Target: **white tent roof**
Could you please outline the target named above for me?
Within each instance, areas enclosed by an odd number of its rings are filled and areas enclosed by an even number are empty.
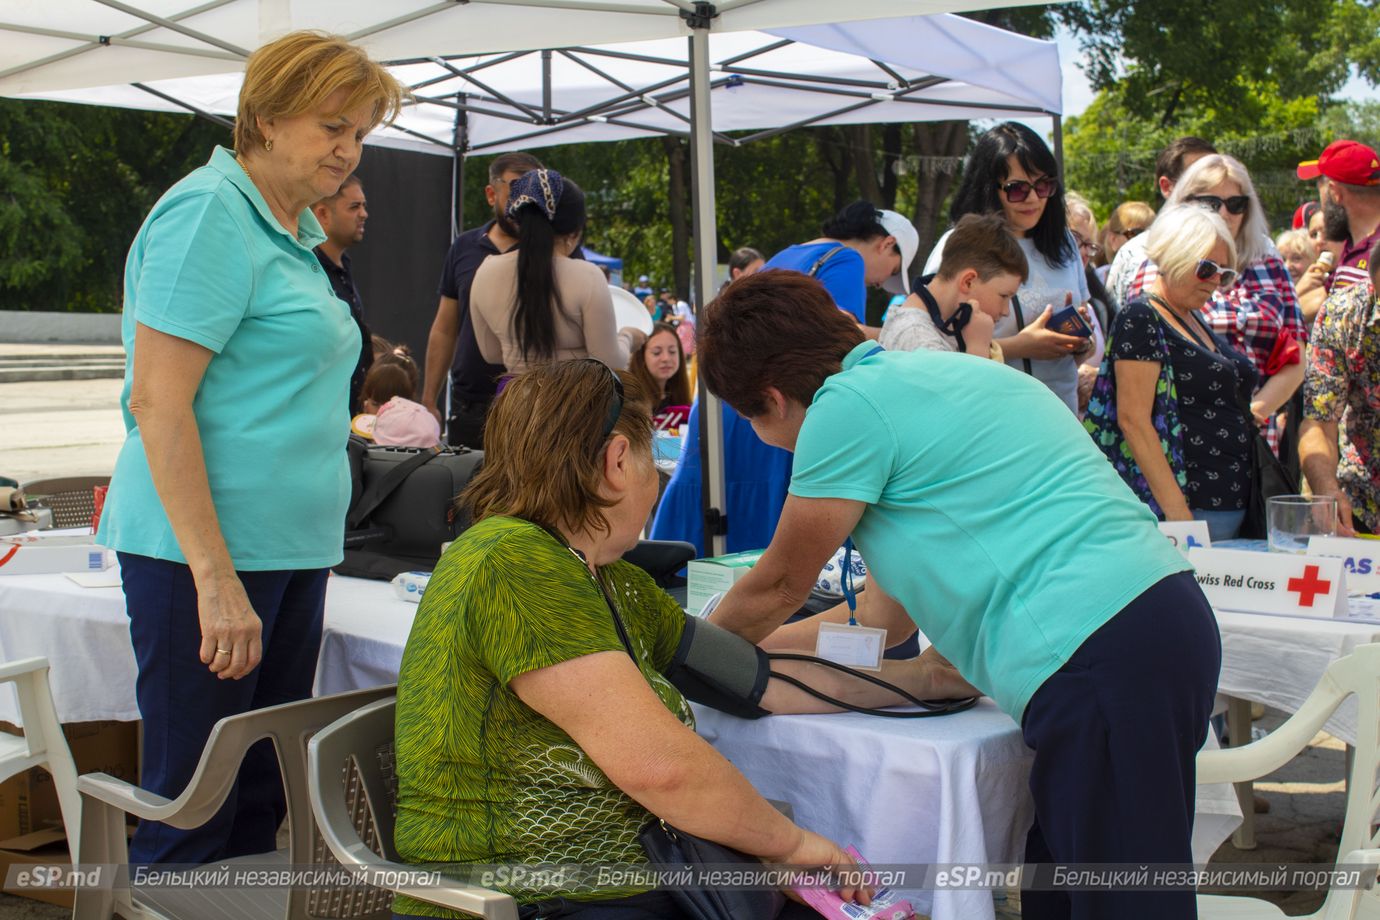
[[[949,14],[710,35],[713,124],[715,132],[758,131],[765,134],[803,124],[873,123],[1019,116],[1060,111],[1061,77],[1055,44],[1007,32]],[[684,38],[594,46],[566,46],[554,52],[533,51],[409,59],[393,66],[396,76],[417,90],[418,103],[408,108],[395,128],[377,131],[371,142],[451,155],[458,98],[466,110],[468,150],[480,153],[572,142],[619,139],[689,131],[688,47]],[[51,99],[173,111],[191,109],[233,117],[241,76],[237,72],[25,94]]]

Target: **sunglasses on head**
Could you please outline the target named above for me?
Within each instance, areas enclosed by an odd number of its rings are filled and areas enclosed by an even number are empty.
[[[1032,183],[1024,180],[1012,180],[998,186],[1000,190],[1011,203],[1020,203],[1027,199],[1032,190],[1039,199],[1047,199],[1051,197],[1059,190],[1059,180],[1051,176],[1044,176]]]
[[[1126,239],[1129,240],[1145,231],[1146,228],[1142,227],[1133,227],[1111,232],[1117,233]]]
[[[1250,200],[1248,196],[1242,195],[1232,196],[1225,198],[1213,195],[1192,195],[1187,197],[1189,201],[1215,211],[1219,211],[1224,208],[1232,215],[1240,215],[1245,213],[1249,206]]]
[[[1238,271],[1222,266],[1210,259],[1202,259],[1197,264],[1195,271],[1196,278],[1201,281],[1207,281],[1216,277],[1220,287],[1230,287],[1238,276]]]
[[[611,381],[613,394],[609,403],[599,443],[601,447],[613,432],[624,405],[624,389],[622,381],[614,370],[607,365],[595,358],[584,358],[584,360],[598,366],[606,371]]]

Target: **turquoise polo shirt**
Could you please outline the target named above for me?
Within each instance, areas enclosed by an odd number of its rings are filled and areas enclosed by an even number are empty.
[[[1040,382],[1002,364],[959,353],[880,351],[869,341],[849,352],[841,372],[827,378],[808,407],[797,441],[790,493],[801,497],[851,499],[867,505],[852,534],[875,582],[902,605],[942,655],[1019,723],[1031,696],[1096,630],[1157,581],[1191,566],[1158,530],[1155,518],[1125,485],[1064,403]]]
[[[178,562],[186,562],[152,481],[141,432],[129,410],[137,323],[202,346],[213,353],[193,404],[217,518],[235,567],[241,570],[309,569],[334,565],[342,559],[344,523],[351,487],[345,447],[349,434],[349,382],[359,352],[359,333],[346,304],[337,298],[312,249],[326,238],[309,210],[301,213],[296,237],[282,227],[230,151],[217,147],[209,163],[178,182],[157,202],[134,239],[126,262],[122,335],[128,361],[121,403],[127,436],[117,461],[97,540],[119,551]]]

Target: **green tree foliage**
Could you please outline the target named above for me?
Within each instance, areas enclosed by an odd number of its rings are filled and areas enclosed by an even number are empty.
[[[1295,178],[1294,168],[1300,160],[1312,158],[1331,140],[1342,135],[1378,141],[1373,129],[1365,131],[1366,110],[1334,98],[1354,68],[1372,83],[1380,82],[1380,7],[1367,0],[1222,0],[1209,4],[1193,0],[1092,0],[1060,8],[1058,15],[1079,33],[1087,57],[1087,73],[1100,94],[1084,113],[1066,124],[1066,168],[1069,184],[1090,199],[1101,217],[1122,200],[1156,201],[1152,174],[1156,152],[1175,137],[1193,133],[1246,163],[1274,226],[1281,226],[1313,189]]]
[[[121,277],[127,249],[143,219],[158,197],[182,175],[204,162],[212,143],[229,143],[229,132],[211,123],[184,116],[57,103],[0,99],[0,309],[38,309],[109,312],[119,310]]]

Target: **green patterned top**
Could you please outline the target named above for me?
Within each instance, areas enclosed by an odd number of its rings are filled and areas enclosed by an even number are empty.
[[[529,521],[494,516],[467,530],[443,555],[423,597],[403,655],[397,699],[396,746],[399,787],[395,843],[400,858],[411,863],[639,863],[646,860],[636,835],[651,815],[611,783],[565,732],[523,703],[508,685],[518,675],[593,653],[624,650],[603,597],[581,562],[552,536]],[[631,637],[641,671],[669,709],[692,728],[694,719],[684,698],[660,673],[669,663],[683,631],[684,612],[643,570],[621,561],[599,569]],[[525,903],[556,895],[608,898],[639,893],[643,888],[576,893],[526,886],[501,888]],[[460,915],[402,896],[394,904],[396,913],[443,917]]]

